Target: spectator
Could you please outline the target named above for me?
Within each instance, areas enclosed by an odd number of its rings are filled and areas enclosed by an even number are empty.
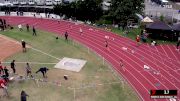
[[[140,36],[138,34],[136,38],[137,46],[141,45],[140,44]]]
[[[14,74],[16,73],[15,65],[16,66],[15,64],[15,60],[14,60],[10,63],[12,64],[10,64]]]
[[[0,76],[3,75],[4,70],[3,72],[3,67],[0,60]]]
[[[29,94],[28,96],[25,91],[22,90],[21,93],[21,101],[27,101],[27,95],[29,98]]]
[[[128,31],[125,30],[123,33],[126,37],[128,35]]]
[[[17,10],[16,14],[17,12],[17,16],[19,16],[19,12]]]
[[[9,72],[7,71],[9,71],[6,67],[5,65],[4,70],[5,79],[6,77],[8,80],[9,76]]]
[[[142,32],[140,35],[140,39],[142,43],[144,41],[143,38],[144,40],[143,34]]]
[[[45,67],[41,67],[36,73],[41,72],[42,73],[44,78],[47,78],[47,75],[46,74],[49,69]]]
[[[148,35],[149,34],[145,32],[144,35],[144,42],[147,42]]]
[[[0,88],[3,89],[3,92],[5,96],[8,96],[7,85],[6,87],[7,82],[2,78],[0,78]]]

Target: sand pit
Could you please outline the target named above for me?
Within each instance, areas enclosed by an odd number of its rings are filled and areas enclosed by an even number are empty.
[[[86,60],[76,59],[75,59],[64,57],[60,62],[55,65],[55,68],[67,70],[71,71],[78,72],[83,68],[87,61]]]

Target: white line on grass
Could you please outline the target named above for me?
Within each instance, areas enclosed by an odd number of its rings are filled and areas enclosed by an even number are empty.
[[[51,57],[57,59],[57,60],[61,60],[61,59],[49,54],[37,49],[31,47],[31,49],[32,49],[39,52]]]
[[[23,64],[27,63],[34,64],[58,64],[56,63],[47,63],[35,62],[15,62],[18,64]],[[3,62],[1,63],[5,63],[8,64],[12,62]]]
[[[75,90],[77,89],[74,89],[74,101],[76,101],[76,91]]]
[[[80,89],[93,88],[96,86],[102,86],[115,84],[119,84],[121,82],[110,82],[106,83],[102,83],[96,84],[97,83],[92,84],[94,83],[90,84],[85,85],[87,86],[74,88],[72,87],[67,87],[72,90],[73,88],[73,90],[76,89],[76,90]]]

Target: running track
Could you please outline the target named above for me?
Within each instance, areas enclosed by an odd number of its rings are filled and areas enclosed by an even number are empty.
[[[178,90],[178,101],[180,101],[180,52],[175,51],[175,46],[169,45],[161,45],[156,47],[152,47],[147,44],[142,44],[141,46],[137,47],[134,41],[114,34],[97,28],[82,24],[76,24],[72,22],[64,21],[60,21],[60,23],[54,20],[48,19],[42,19],[27,17],[17,17],[1,16],[0,18],[3,18],[7,20],[7,22],[13,25],[17,25],[19,24],[26,25],[27,23],[32,26],[34,25],[36,28],[47,31],[56,33],[59,35],[63,35],[65,31],[68,31],[70,37],[75,40],[85,45],[106,59],[120,75],[122,75],[125,80],[130,84],[139,96],[139,99],[143,101],[168,101],[168,99],[150,99],[149,90],[156,89],[174,89]],[[104,46],[105,35],[110,37],[108,40],[110,51],[107,51]],[[119,65],[119,62],[122,58],[125,68],[125,72]],[[80,26],[82,28],[84,35],[79,35],[79,30]],[[144,70],[144,65],[148,65],[150,68],[150,70]],[[123,50],[122,47],[128,48],[127,50]]]

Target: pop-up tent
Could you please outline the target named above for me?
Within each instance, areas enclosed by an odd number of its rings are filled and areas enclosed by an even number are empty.
[[[172,27],[173,30],[176,31],[180,32],[180,23],[176,24],[175,23]]]
[[[140,21],[146,23],[150,23],[155,22],[153,20],[148,17],[146,17]]]
[[[4,3],[0,3],[0,6],[5,6],[5,4]]]
[[[180,23],[176,23],[178,24],[174,24],[172,27],[172,28],[174,32],[175,37],[175,41],[179,39],[178,38],[180,35]]]
[[[159,21],[155,22],[154,22],[147,25],[146,28],[147,32],[151,33],[150,36],[150,37],[155,39],[170,40],[174,40],[175,38],[175,36],[173,30],[171,26],[163,22]]]
[[[163,22],[159,21],[155,22],[152,23],[147,25],[146,27],[147,29],[156,30],[172,30],[171,26]]]

